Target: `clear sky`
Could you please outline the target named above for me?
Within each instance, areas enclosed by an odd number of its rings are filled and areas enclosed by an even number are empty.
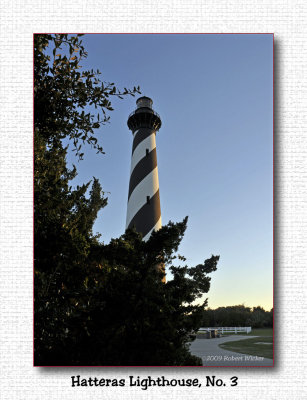
[[[104,80],[115,83],[118,88],[140,86],[142,94],[153,98],[153,109],[161,115],[162,127],[157,134],[157,147],[162,223],[181,221],[185,216],[189,216],[188,227],[179,250],[187,259],[187,264],[191,266],[201,263],[212,254],[220,255],[218,270],[212,274],[211,288],[208,295],[210,308],[244,303],[247,307],[260,305],[269,310],[273,303],[273,69],[273,38],[272,34],[258,35],[214,35],[156,34],[152,35],[116,34],[84,35],[82,39],[89,57],[81,63],[84,68],[100,69]],[[135,98],[127,97],[122,100],[114,99],[110,124],[100,129],[98,135],[106,155],[96,155],[94,150],[85,150],[85,160],[78,163],[73,156],[69,156],[69,162],[74,162],[79,172],[75,184],[85,183],[94,176],[99,179],[109,199],[107,207],[100,211],[93,230],[102,234],[101,240],[106,243],[124,233],[128,192],[132,135],[127,126],[128,115],[135,109]]]

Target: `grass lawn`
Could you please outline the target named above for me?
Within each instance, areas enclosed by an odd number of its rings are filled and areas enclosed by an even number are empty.
[[[254,338],[246,339],[232,342],[228,342],[218,345],[223,349],[240,353],[250,355],[268,358],[273,359],[273,329],[253,329],[249,335],[256,336],[258,337]],[[270,344],[255,344],[260,342],[267,343],[272,343]],[[247,336],[246,334],[243,335]]]
[[[256,329],[252,329],[252,330],[249,335],[259,336],[268,337],[274,338],[273,337],[273,329],[271,328],[260,328]]]

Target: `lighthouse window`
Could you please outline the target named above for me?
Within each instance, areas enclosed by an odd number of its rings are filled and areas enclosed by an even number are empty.
[[[149,98],[144,97],[137,100],[137,108],[141,108],[145,107],[146,108],[152,108],[152,100]]]
[[[147,196],[147,204],[151,203],[150,202],[150,196]]]
[[[146,156],[150,155],[149,154],[149,150],[150,149],[146,148]]]

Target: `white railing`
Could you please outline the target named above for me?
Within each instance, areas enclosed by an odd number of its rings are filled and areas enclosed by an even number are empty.
[[[221,333],[234,332],[235,334],[243,332],[247,333],[247,334],[251,332],[251,327],[201,327],[200,329],[199,327],[199,332],[204,331],[218,330]]]

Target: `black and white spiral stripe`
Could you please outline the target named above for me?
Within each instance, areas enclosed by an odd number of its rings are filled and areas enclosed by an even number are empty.
[[[151,128],[144,127],[136,130],[133,134],[133,141],[131,163],[130,181],[129,186],[126,227],[131,228],[134,226],[138,232],[142,233],[144,241],[148,240],[153,230],[157,230],[161,228],[162,224],[161,217],[159,189],[158,173],[156,149],[156,132]]]

